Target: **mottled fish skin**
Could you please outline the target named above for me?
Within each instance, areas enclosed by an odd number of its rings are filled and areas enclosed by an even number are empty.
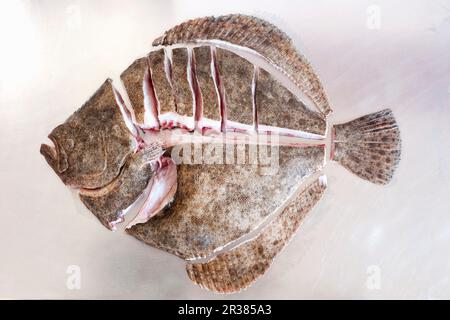
[[[320,170],[323,164],[324,156],[324,146],[301,148],[279,147],[279,171],[273,175],[264,175],[261,165],[246,164],[242,165],[197,164],[178,164],[178,191],[173,204],[159,215],[154,217],[146,223],[134,226],[126,231],[147,244],[174,254],[185,259],[190,259],[207,256],[217,249],[255,229],[267,216],[284,203],[297,187],[303,178]],[[271,199],[263,202],[262,199]]]
[[[148,67],[147,58],[141,58],[134,61],[120,76],[126,90],[134,111],[136,123],[142,126],[145,126],[144,119],[145,112],[144,101],[143,87],[144,75]]]
[[[213,79],[211,67],[212,62],[211,55],[211,46],[201,46],[193,49],[195,57],[196,64],[197,78],[199,85],[200,90],[202,97],[203,113],[203,117],[205,117],[214,120],[220,120],[220,110],[219,101],[217,93],[215,84]]]
[[[154,46],[161,45],[168,45],[184,43],[194,43],[200,40],[219,40],[254,50],[279,69],[295,83],[297,87],[309,97],[324,116],[330,114],[332,110],[324,90],[320,82],[311,65],[303,55],[297,51],[291,40],[286,34],[271,23],[255,17],[238,14],[232,14],[223,16],[198,18],[184,22],[177,26],[165,32],[163,36],[156,39],[153,43]]]
[[[136,149],[135,140],[125,124],[114,96],[111,81],[107,80],[103,84],[88,101],[62,124],[57,127],[50,133],[49,137],[55,144],[55,149],[45,144],[41,145],[41,152],[54,170],[65,184],[77,188],[99,188],[111,182],[119,173],[127,158]]]
[[[224,87],[225,95],[225,100],[227,119],[229,121],[237,122],[245,124],[253,125],[254,121],[253,116],[252,81],[253,80],[254,66],[250,62],[234,53],[225,49],[217,48],[217,64],[219,69],[220,77]]]
[[[173,91],[175,96],[177,112],[181,115],[189,117],[193,117],[193,100],[191,88],[189,83],[187,71],[188,59],[188,53],[186,48],[177,48],[172,50],[172,79]]]
[[[172,87],[168,79],[171,77],[166,72],[164,61],[165,61],[165,53],[163,48],[159,50],[150,52],[148,56],[148,61],[151,72],[155,94],[158,101],[159,109],[159,113],[161,114],[169,112],[176,112],[176,107]]]
[[[129,157],[120,174],[116,179],[106,186],[102,188],[94,190],[80,190],[79,196],[84,205],[96,216],[103,225],[109,229],[114,229],[114,222],[121,222],[122,218],[121,214],[131,205],[133,204],[142,193],[153,175],[152,165],[147,160],[144,152],[141,151]]]
[[[310,110],[293,94],[276,80],[269,73],[263,69],[259,69],[259,73],[257,78],[256,85],[255,101],[257,106],[258,124],[298,130],[316,134],[324,136],[326,132],[326,121],[316,112]]]
[[[187,274],[192,281],[202,287],[218,293],[231,293],[240,291],[246,288],[268,271],[275,258],[295,234],[306,216],[321,198],[326,188],[326,184],[323,176],[308,186],[266,226],[262,230],[258,236],[237,246],[228,251],[222,253],[205,263],[194,263],[186,265]]]

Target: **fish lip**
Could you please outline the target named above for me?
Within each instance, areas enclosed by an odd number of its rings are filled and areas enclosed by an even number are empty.
[[[57,152],[55,147],[43,143],[40,148],[40,152],[44,157],[49,165],[56,171],[57,168],[58,158]]]
[[[58,143],[56,138],[50,133],[48,137],[53,144],[52,146],[45,144],[41,144],[40,152],[45,158],[48,163],[56,172],[60,174],[67,170],[68,166],[67,160],[67,156],[64,150]]]

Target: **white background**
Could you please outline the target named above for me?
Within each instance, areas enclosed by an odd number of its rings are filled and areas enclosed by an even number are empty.
[[[0,151],[0,298],[371,298],[450,298],[450,173],[449,169],[450,75],[450,1],[251,1],[229,1],[214,5],[209,1],[2,1],[0,5]],[[335,111],[329,121],[339,123],[388,106],[392,108],[400,126],[403,141],[402,160],[392,183],[384,188],[358,179],[334,162],[326,166],[329,187],[324,198],[310,214],[289,246],[281,253],[268,273],[244,293],[228,296],[216,295],[203,290],[191,283],[185,273],[183,260],[148,246],[120,232],[110,233],[83,206],[72,191],[64,186],[39,153],[39,147],[53,127],[61,123],[87,99],[107,77],[117,77],[134,59],[149,51],[152,40],[168,28],[188,18],[237,12],[254,14],[272,21],[288,32],[311,62],[322,81]],[[68,290],[66,268],[75,264],[81,269],[81,290]],[[370,22],[371,4],[380,9],[380,28],[375,30]]]

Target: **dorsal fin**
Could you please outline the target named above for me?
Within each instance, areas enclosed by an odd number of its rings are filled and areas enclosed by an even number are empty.
[[[314,102],[316,106],[325,116],[332,112],[327,97],[319,80],[306,58],[296,50],[291,40],[286,34],[271,23],[255,17],[237,14],[232,14],[223,16],[198,18],[184,22],[165,32],[163,36],[156,39],[153,43],[154,46],[196,42],[198,40],[219,40],[254,50],[261,55],[290,78],[296,85],[303,92]]]

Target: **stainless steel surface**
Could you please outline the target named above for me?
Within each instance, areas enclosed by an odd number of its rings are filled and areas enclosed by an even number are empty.
[[[450,1],[349,1],[339,4],[334,1],[265,1],[229,1],[218,4],[206,1],[123,1],[3,1],[0,5],[0,82],[0,191],[1,230],[0,235],[0,298],[389,298],[450,298],[450,207],[449,203],[450,107]],[[183,260],[147,246],[121,232],[109,232],[83,206],[74,193],[64,186],[39,153],[39,147],[53,127],[63,121],[85,101],[107,77],[116,77],[136,58],[148,51],[153,39],[166,29],[187,18],[234,12],[250,13],[269,19],[288,32],[310,60],[321,79],[335,112],[330,119],[333,124],[388,107],[392,108],[400,126],[403,141],[402,160],[392,183],[385,187],[373,185],[354,176],[337,164],[331,162],[326,169],[329,187],[324,198],[311,213],[293,240],[277,259],[269,272],[249,289],[237,295],[219,296],[198,288],[186,277]],[[80,270],[80,289],[73,289],[73,276]]]

